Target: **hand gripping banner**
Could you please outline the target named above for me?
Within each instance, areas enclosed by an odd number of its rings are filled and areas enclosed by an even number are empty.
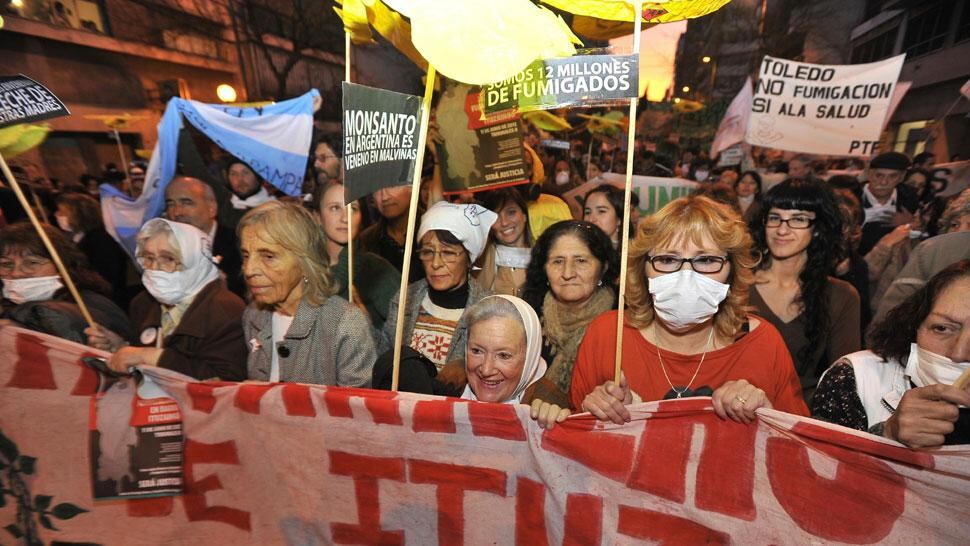
[[[742,544],[873,543],[964,543],[970,534],[970,447],[912,451],[862,433],[770,410],[759,411],[759,422],[749,426],[718,420],[707,397],[634,405],[632,422],[623,426],[601,425],[582,415],[544,433],[529,420],[528,408],[397,393],[291,384],[197,382],[161,368],[143,369],[180,407],[184,429],[184,493],[178,497],[93,501],[87,466],[88,407],[97,390],[97,375],[79,361],[98,352],[52,337],[7,327],[0,330],[0,475],[5,503],[0,504],[0,525],[7,544],[16,532],[46,543],[62,541],[108,544],[485,544],[738,543]]]

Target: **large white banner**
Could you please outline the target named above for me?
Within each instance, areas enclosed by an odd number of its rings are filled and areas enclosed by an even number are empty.
[[[745,140],[750,144],[802,153],[842,156],[870,156],[877,151],[879,136],[889,109],[894,90],[905,56],[901,55],[880,62],[852,65],[818,65],[765,56],[759,73]]]

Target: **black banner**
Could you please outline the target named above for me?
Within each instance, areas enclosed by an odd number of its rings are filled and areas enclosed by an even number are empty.
[[[578,55],[572,57],[537,60],[520,73],[507,80],[484,86],[481,94],[482,108],[486,115],[515,108],[520,112],[558,108],[571,105],[594,104],[598,102],[638,97],[638,55]]]
[[[343,87],[343,151],[345,204],[385,187],[399,186],[412,183],[417,155],[417,144],[420,121],[420,97],[344,82]]]
[[[58,98],[44,86],[23,75],[15,76],[0,76],[0,127],[48,119],[70,115],[69,111],[62,101]]]

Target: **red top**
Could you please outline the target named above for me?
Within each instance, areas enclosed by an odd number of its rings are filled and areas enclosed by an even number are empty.
[[[810,414],[801,394],[801,387],[789,352],[782,338],[774,326],[760,318],[760,322],[755,329],[731,345],[708,353],[690,388],[694,390],[706,386],[714,390],[729,381],[743,379],[765,391],[774,408],[780,411],[805,416]],[[595,387],[613,379],[614,367],[617,311],[610,311],[599,316],[590,324],[577,354],[570,391],[570,398],[574,408],[579,410],[583,400]],[[624,329],[622,362],[621,366],[630,388],[645,401],[661,400],[671,389],[662,369],[657,353],[657,347],[645,339],[639,330],[627,324]],[[671,382],[679,389],[686,386],[694,374],[700,360],[700,354],[684,355],[661,349],[661,355]]]

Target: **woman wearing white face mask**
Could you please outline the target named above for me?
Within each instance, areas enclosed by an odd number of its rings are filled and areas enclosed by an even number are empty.
[[[241,321],[245,305],[240,298],[228,290],[212,260],[211,241],[207,235],[190,225],[157,218],[145,223],[137,237],[136,257],[144,272],[142,278],[146,291],[136,296],[131,305],[131,322],[137,330],[133,339],[129,341],[103,328],[87,329],[89,346],[114,352],[108,364],[114,370],[125,371],[132,366],[156,366],[173,370],[198,379],[218,378],[226,381],[245,380],[247,352]]]
[[[792,361],[777,330],[765,321],[745,313],[748,291],[753,281],[751,239],[739,215],[728,207],[700,195],[675,200],[655,214],[642,220],[635,240],[630,245],[621,382],[613,383],[616,324],[616,312],[604,313],[590,324],[578,353],[570,390],[571,403],[578,409],[591,412],[597,418],[621,424],[631,418],[625,406],[635,402],[695,396],[712,396],[717,415],[747,424],[755,418],[755,409],[769,407],[796,414],[807,415]],[[557,408],[533,408],[533,414],[546,426],[565,417]]]
[[[3,286],[0,304],[0,318],[10,320],[25,328],[46,333],[69,340],[83,343],[86,338],[84,331],[86,323],[75,301],[66,288],[46,248],[33,226],[28,223],[18,223],[0,229],[0,280]],[[128,321],[123,311],[107,297],[111,292],[108,283],[89,267],[84,255],[62,232],[50,226],[44,226],[47,235],[78,288],[82,298],[97,323],[128,335]]]
[[[942,270],[925,285],[874,325],[868,335],[869,350],[852,353],[836,361],[822,376],[812,404],[813,416],[845,426],[883,436],[913,447],[933,447],[945,444],[970,444],[970,391],[966,385],[963,389],[952,386],[970,366],[970,307],[965,303],[970,291],[970,260],[962,260]]]

